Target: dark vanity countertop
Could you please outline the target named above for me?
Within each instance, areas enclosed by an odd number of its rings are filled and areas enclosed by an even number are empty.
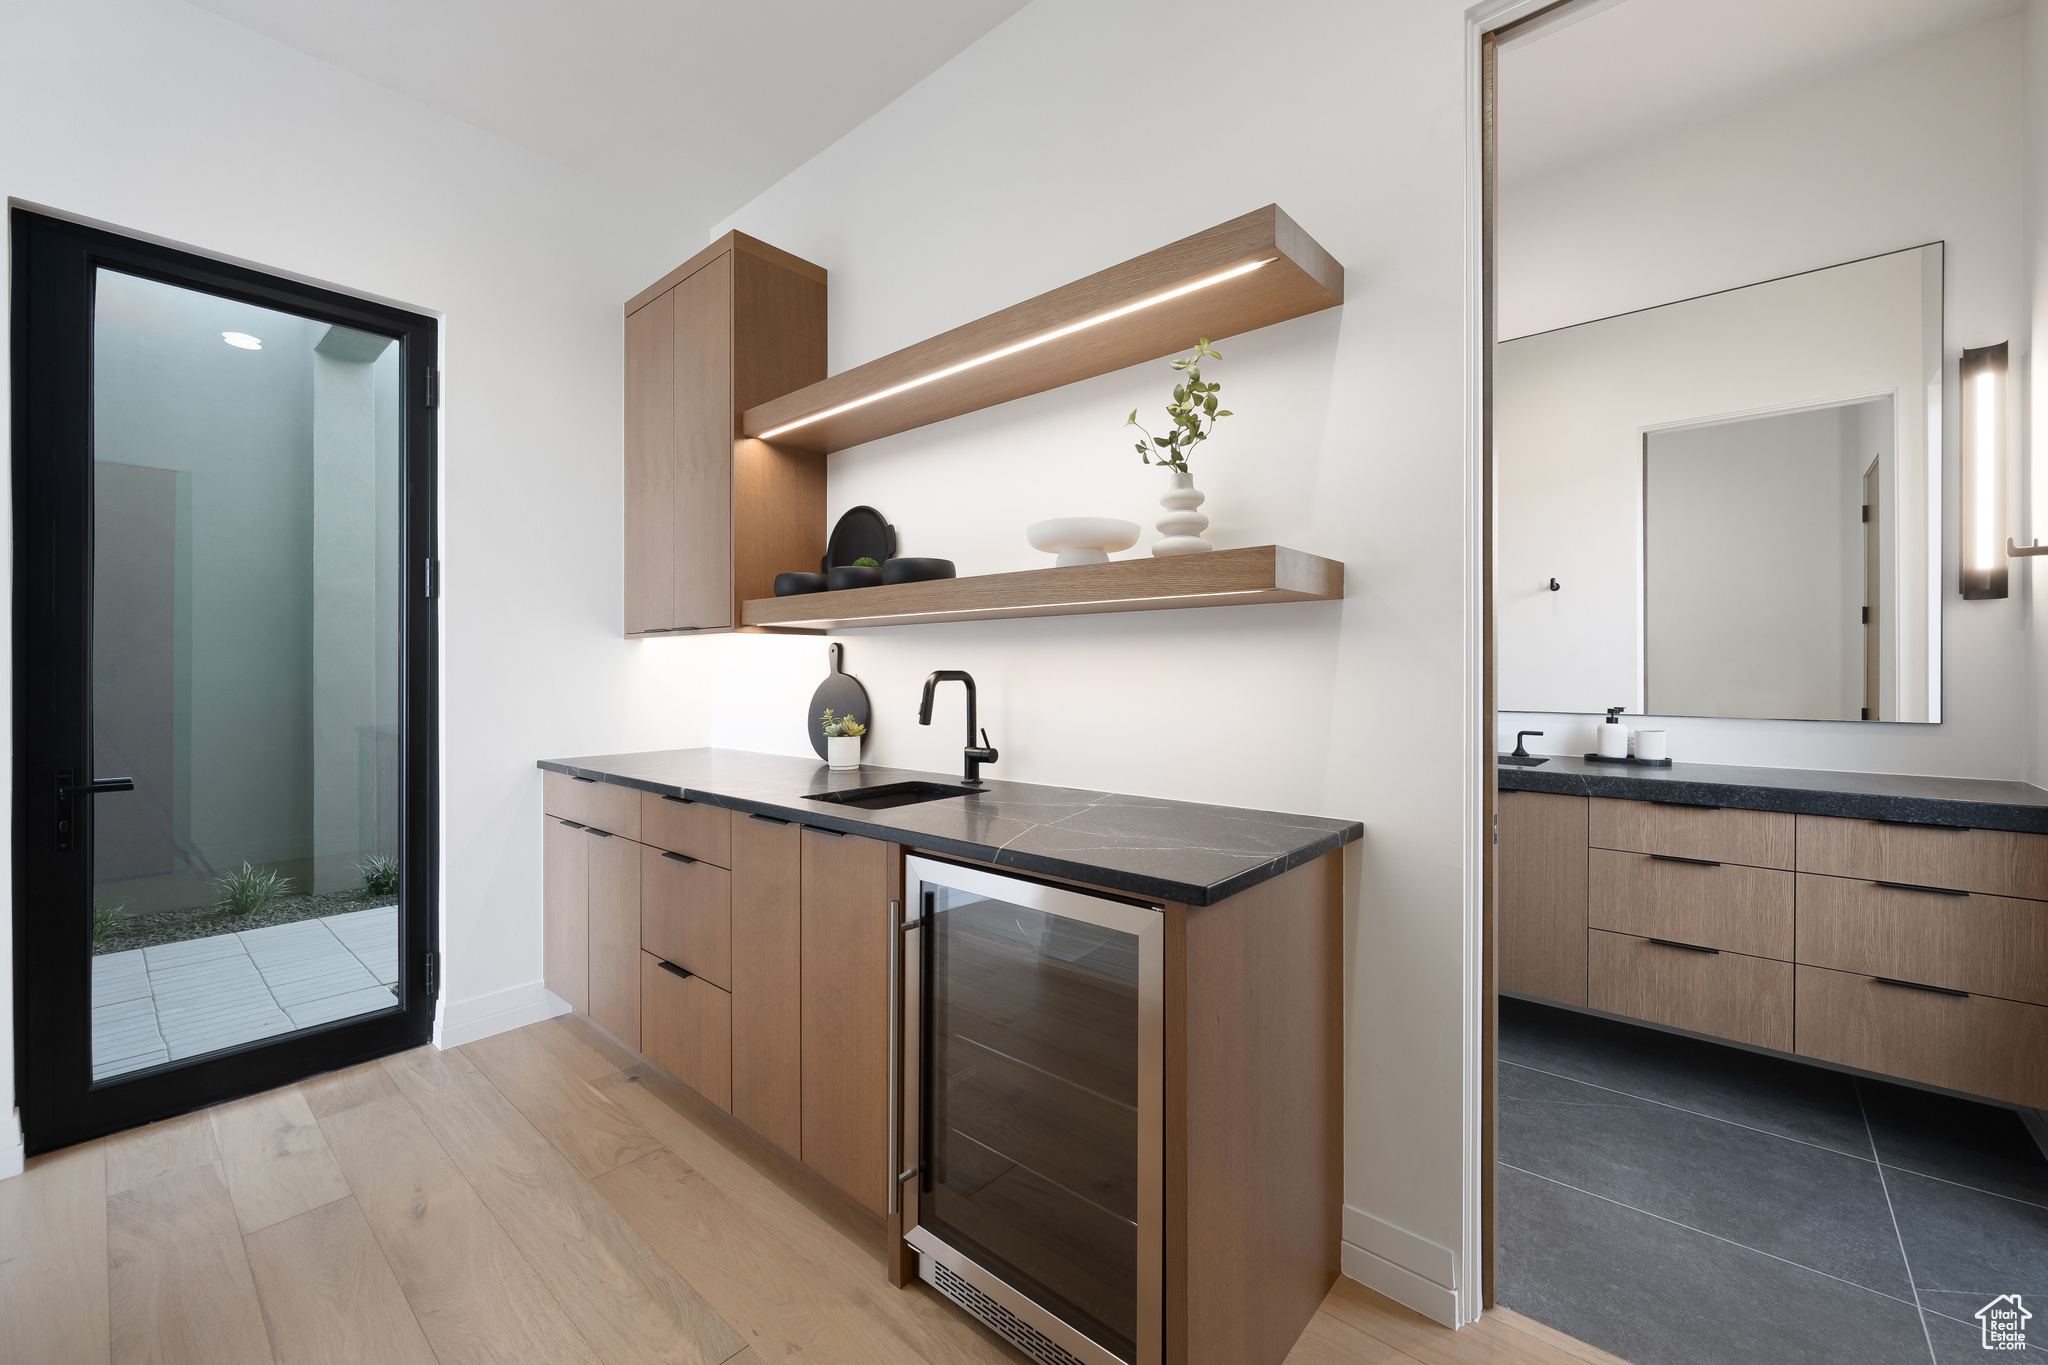
[[[918,779],[958,785],[959,775],[876,767],[836,774],[818,760],[717,748],[539,761],[539,768],[830,829],[1070,880],[1125,894],[1197,905],[1213,904],[1363,837],[1361,823],[991,779],[982,793],[875,812],[802,799],[807,795]]]
[[[1640,768],[1595,764],[1576,757],[1557,756],[1539,767],[1497,766],[1498,786],[1503,789],[1965,827],[2048,834],[2048,790],[2017,781],[1678,763],[1668,768]]]

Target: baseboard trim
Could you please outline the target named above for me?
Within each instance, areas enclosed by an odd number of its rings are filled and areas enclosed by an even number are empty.
[[[438,1012],[434,1040],[436,1047],[451,1048],[567,1013],[571,1006],[537,981],[460,1002],[444,1003]]]
[[[25,1168],[25,1147],[18,1110],[10,1110],[0,1124],[0,1179],[10,1178],[22,1174]]]
[[[1342,1211],[1342,1239],[1355,1245],[1442,1288],[1454,1291],[1458,1286],[1456,1256],[1452,1251],[1355,1206],[1345,1205]]]
[[[1434,1283],[1411,1271],[1346,1240],[1340,1247],[1340,1265],[1344,1275],[1448,1328],[1458,1327],[1457,1296],[1454,1290]]]

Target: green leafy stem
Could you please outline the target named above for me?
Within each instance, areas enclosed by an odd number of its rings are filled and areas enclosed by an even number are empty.
[[[1193,354],[1170,361],[1171,367],[1184,377],[1176,385],[1166,410],[1173,427],[1166,437],[1155,436],[1137,420],[1137,410],[1132,410],[1125,426],[1136,426],[1147,439],[1134,445],[1146,465],[1157,463],[1184,474],[1189,473],[1188,459],[1196,446],[1212,434],[1216,420],[1234,415],[1228,410],[1219,410],[1217,397],[1221,384],[1203,381],[1199,365],[1204,358],[1220,360],[1222,355],[1212,349],[1208,338],[1201,338]]]

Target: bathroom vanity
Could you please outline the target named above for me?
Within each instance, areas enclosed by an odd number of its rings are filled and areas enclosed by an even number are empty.
[[[2019,1105],[2048,1107],[2048,791],[2014,782],[1680,764],[1667,769],[1614,769],[1560,756],[1539,767],[1498,769],[1498,983],[1504,992],[1586,1008]]]
[[[582,1015],[705,1099],[803,1178],[825,1181],[885,1230],[890,1281],[920,1276],[1038,1360],[1278,1365],[1338,1275],[1341,1163],[1341,858],[1359,823],[992,780],[964,796],[957,776],[872,768],[836,774],[813,760],[710,749],[542,761],[547,985]]]

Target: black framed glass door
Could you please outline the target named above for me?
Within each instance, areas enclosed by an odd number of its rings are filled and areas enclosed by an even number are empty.
[[[428,396],[437,330],[432,319],[18,209],[12,213],[15,587],[15,943],[19,1095],[29,1152],[41,1151],[420,1043],[432,1028],[434,823],[433,425]]]

